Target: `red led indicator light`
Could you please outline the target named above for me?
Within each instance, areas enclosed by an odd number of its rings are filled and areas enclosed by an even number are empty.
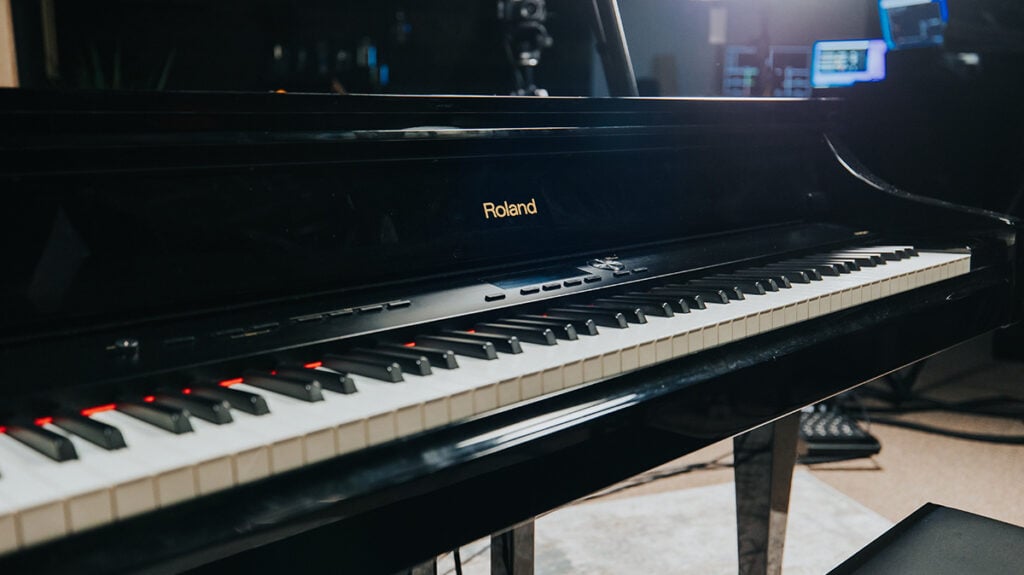
[[[43,426],[52,423],[53,419],[52,417],[42,417],[35,420],[34,421],[35,425],[39,426]]]
[[[465,331],[467,332],[465,333],[475,334],[476,332],[476,330],[474,329],[469,329]]]
[[[190,395],[192,393],[192,389],[190,388],[186,388],[182,390],[182,393],[186,395]]]
[[[233,379],[225,380],[220,382],[219,385],[223,387],[229,387],[236,384],[243,383],[243,378],[235,378]]]
[[[416,346],[416,342],[408,342],[403,344],[404,347],[408,347],[411,348]]]
[[[5,433],[7,428],[3,426],[0,426],[0,434]]]
[[[318,361],[315,362],[308,363],[303,366],[303,367],[309,369],[314,369],[322,367],[323,363],[324,362]]]
[[[144,402],[150,403],[155,402],[155,396],[145,396],[143,399]]]
[[[87,417],[100,412],[110,411],[116,409],[116,404],[106,404],[104,405],[98,406],[86,409],[84,409],[80,412],[82,415]]]

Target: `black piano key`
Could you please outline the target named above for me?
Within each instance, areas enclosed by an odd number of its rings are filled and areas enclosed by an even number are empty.
[[[356,374],[391,383],[404,382],[402,368],[395,360],[386,360],[382,361],[374,360],[364,357],[355,357],[347,355],[337,355],[329,354],[323,358],[323,365],[331,369],[342,372]]]
[[[854,248],[846,251],[861,253],[867,253],[875,255],[886,261],[897,261],[911,257],[911,254],[904,250],[880,250],[872,248]],[[916,249],[914,250],[912,255],[917,255]]]
[[[628,328],[628,323],[625,316],[621,313],[602,309],[592,308],[583,311],[579,309],[569,308],[553,308],[547,311],[552,316],[592,320],[596,325],[600,326],[618,328]]]
[[[755,281],[759,282],[767,292],[773,292],[782,289],[788,289],[792,287],[793,281],[797,281],[797,283],[808,283],[810,280],[801,272],[796,276],[798,280],[793,280],[786,274],[761,271],[761,272],[745,269],[729,272],[729,276]]]
[[[233,408],[252,415],[264,415],[270,413],[266,400],[260,395],[241,390],[216,385],[198,386],[192,387],[192,395],[226,401]]]
[[[417,336],[415,340],[417,346],[422,345],[435,348],[449,350],[457,354],[480,359],[494,360],[498,357],[494,344],[488,341],[450,336],[431,335],[427,336]]]
[[[242,376],[245,384],[276,393],[309,402],[323,401],[322,389],[319,382],[300,379],[254,371],[245,371]]]
[[[584,311],[596,309],[619,313],[630,323],[643,324],[648,323],[644,311],[637,306],[625,303],[610,303],[612,304],[592,302],[587,304],[572,304],[568,306],[571,309],[583,310]]]
[[[832,258],[825,261],[838,264],[845,268],[847,272],[859,271],[861,268],[854,260],[845,258]]]
[[[754,268],[749,268],[742,271],[745,273],[764,273],[776,278],[784,278],[790,282],[799,283],[808,283],[821,280],[821,274],[813,270],[801,269],[796,266],[785,266],[777,267],[773,264],[770,266],[766,266]]]
[[[854,259],[841,258],[843,259],[837,260],[845,264],[850,271],[860,271],[863,267]]]
[[[431,375],[432,372],[429,359],[423,355],[415,353],[409,354],[402,354],[398,352],[391,352],[387,350],[374,350],[366,348],[356,348],[345,354],[348,357],[353,357],[366,359],[383,365],[387,365],[391,363],[397,363],[401,368],[404,374],[410,374],[424,376]]]
[[[479,333],[474,331],[446,330],[442,333],[454,337],[465,338],[478,341],[483,341],[491,343],[498,352],[513,354],[523,353],[518,336],[495,333]]]
[[[126,443],[120,431],[115,427],[76,413],[71,413],[55,416],[52,423],[62,429],[107,450],[114,450],[126,447]]]
[[[13,438],[38,452],[55,461],[60,462],[77,459],[78,456],[73,444],[66,437],[30,423],[13,423],[6,425],[6,433]]]
[[[787,275],[791,272],[798,273],[812,281],[822,281],[824,276],[820,271],[814,268],[798,269],[794,265],[794,267],[784,269],[778,268],[781,273],[786,273]],[[791,274],[789,277],[792,278]]]
[[[770,264],[765,267],[769,269],[791,269],[800,270],[806,272],[814,279],[816,277],[820,279],[826,276],[832,277],[839,276],[840,272],[836,266],[825,264],[813,264],[805,262],[788,261],[775,264]]]
[[[434,347],[415,345],[411,346],[403,344],[381,343],[378,348],[403,353],[415,353],[427,357],[431,366],[446,369],[456,369],[459,367],[453,350]]]
[[[232,422],[233,418],[229,409],[229,405],[226,401],[197,396],[192,396],[191,391],[188,395],[184,394],[163,393],[156,395],[155,404],[186,410],[191,415],[218,425]]]
[[[474,327],[477,333],[494,333],[509,336],[516,336],[520,341],[544,345],[557,345],[557,339],[552,329],[545,326],[522,326],[518,325],[489,322],[477,323]]]
[[[347,394],[357,393],[358,390],[353,380],[347,374],[326,368],[309,368],[298,366],[280,366],[274,371],[279,375],[294,379],[305,380],[311,382],[316,381],[322,388],[336,393]]]
[[[797,265],[810,265],[820,270],[822,266],[826,266],[830,267],[840,274],[846,274],[851,272],[851,268],[844,262],[834,260],[830,260],[810,258],[799,258],[801,259],[789,260],[784,263],[789,263]]]
[[[626,294],[610,296],[614,299],[622,299],[625,301],[639,301],[657,304],[659,305],[664,304],[669,305],[672,310],[676,313],[690,313],[690,306],[687,300],[684,298],[672,296],[661,296],[638,292],[630,292]]]
[[[516,317],[523,320],[548,320],[572,325],[578,335],[582,335],[595,336],[599,334],[596,323],[592,319],[550,315],[525,314]]]
[[[792,283],[786,275],[763,273],[749,273],[744,270],[736,270],[728,274],[729,277],[733,277],[745,281],[756,282],[766,293],[779,291],[781,289],[788,289],[792,288]]]
[[[738,282],[734,281],[715,281],[699,279],[687,282],[685,285],[698,289],[716,289],[725,293],[730,301],[744,300],[745,298],[742,288],[738,286]]]
[[[180,434],[194,431],[188,417],[188,410],[162,405],[149,401],[129,402],[118,402],[116,408],[120,412],[175,434]]]
[[[909,258],[917,255],[917,250],[911,247],[907,248],[878,248],[870,247],[847,248],[845,251],[856,252],[865,252],[879,255],[887,261],[896,261]]]
[[[728,304],[730,299],[727,294],[721,290],[710,288],[701,289],[675,285],[652,288],[651,292],[658,295],[662,294],[683,296],[700,296],[705,303]]]
[[[868,254],[859,254],[871,259],[871,260],[876,266],[881,265],[887,265],[885,259],[879,254]]]
[[[841,252],[832,252],[827,255],[842,260],[849,260],[861,267],[876,267],[879,265],[884,265],[884,260],[875,254],[861,254]]]
[[[616,297],[597,299],[592,303],[599,304],[625,305],[634,306],[639,309],[646,315],[652,315],[662,317],[672,317],[676,314],[669,303],[664,301],[660,302],[655,302],[621,296]]]
[[[737,289],[741,290],[743,294],[756,295],[763,295],[770,291],[776,291],[779,289],[773,280],[769,285],[767,280],[763,281],[762,280],[746,278],[739,275],[727,274],[729,275],[714,276],[697,280],[698,285],[712,285],[722,283],[733,286]]]
[[[556,338],[570,341],[578,339],[577,331],[571,322],[564,321],[544,320],[529,320],[513,318],[503,318],[499,321],[502,323],[532,327],[546,327],[551,329],[554,333]]]
[[[681,299],[686,302],[690,310],[703,310],[707,307],[705,298],[700,295],[692,295],[682,294],[678,295],[651,291],[652,292],[646,292],[645,295],[654,296],[665,299]]]

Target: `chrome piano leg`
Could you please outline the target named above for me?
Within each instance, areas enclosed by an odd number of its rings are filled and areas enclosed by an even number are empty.
[[[740,575],[777,575],[781,574],[784,542],[793,470],[796,460],[800,413],[796,412],[774,422],[760,427],[734,438],[734,449],[739,571]]]
[[[495,535],[491,539],[491,575],[534,575],[534,523],[532,520]]]

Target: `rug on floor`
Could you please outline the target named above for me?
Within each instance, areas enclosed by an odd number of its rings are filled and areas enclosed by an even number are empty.
[[[690,573],[708,575],[736,573],[735,507],[733,483],[571,505],[544,516],[536,521],[536,575],[586,574],[591,575],[637,575]],[[827,572],[892,526],[891,522],[802,470],[797,470],[794,475],[783,568],[784,575],[819,575]],[[460,551],[465,575],[483,575],[489,573],[490,556],[486,539],[465,545]],[[442,558],[438,566],[438,573],[454,574],[453,558],[449,555]]]

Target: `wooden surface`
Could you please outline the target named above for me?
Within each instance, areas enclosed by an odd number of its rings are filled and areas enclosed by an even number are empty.
[[[0,87],[18,87],[17,68],[13,25],[10,6],[10,0],[0,0]]]

